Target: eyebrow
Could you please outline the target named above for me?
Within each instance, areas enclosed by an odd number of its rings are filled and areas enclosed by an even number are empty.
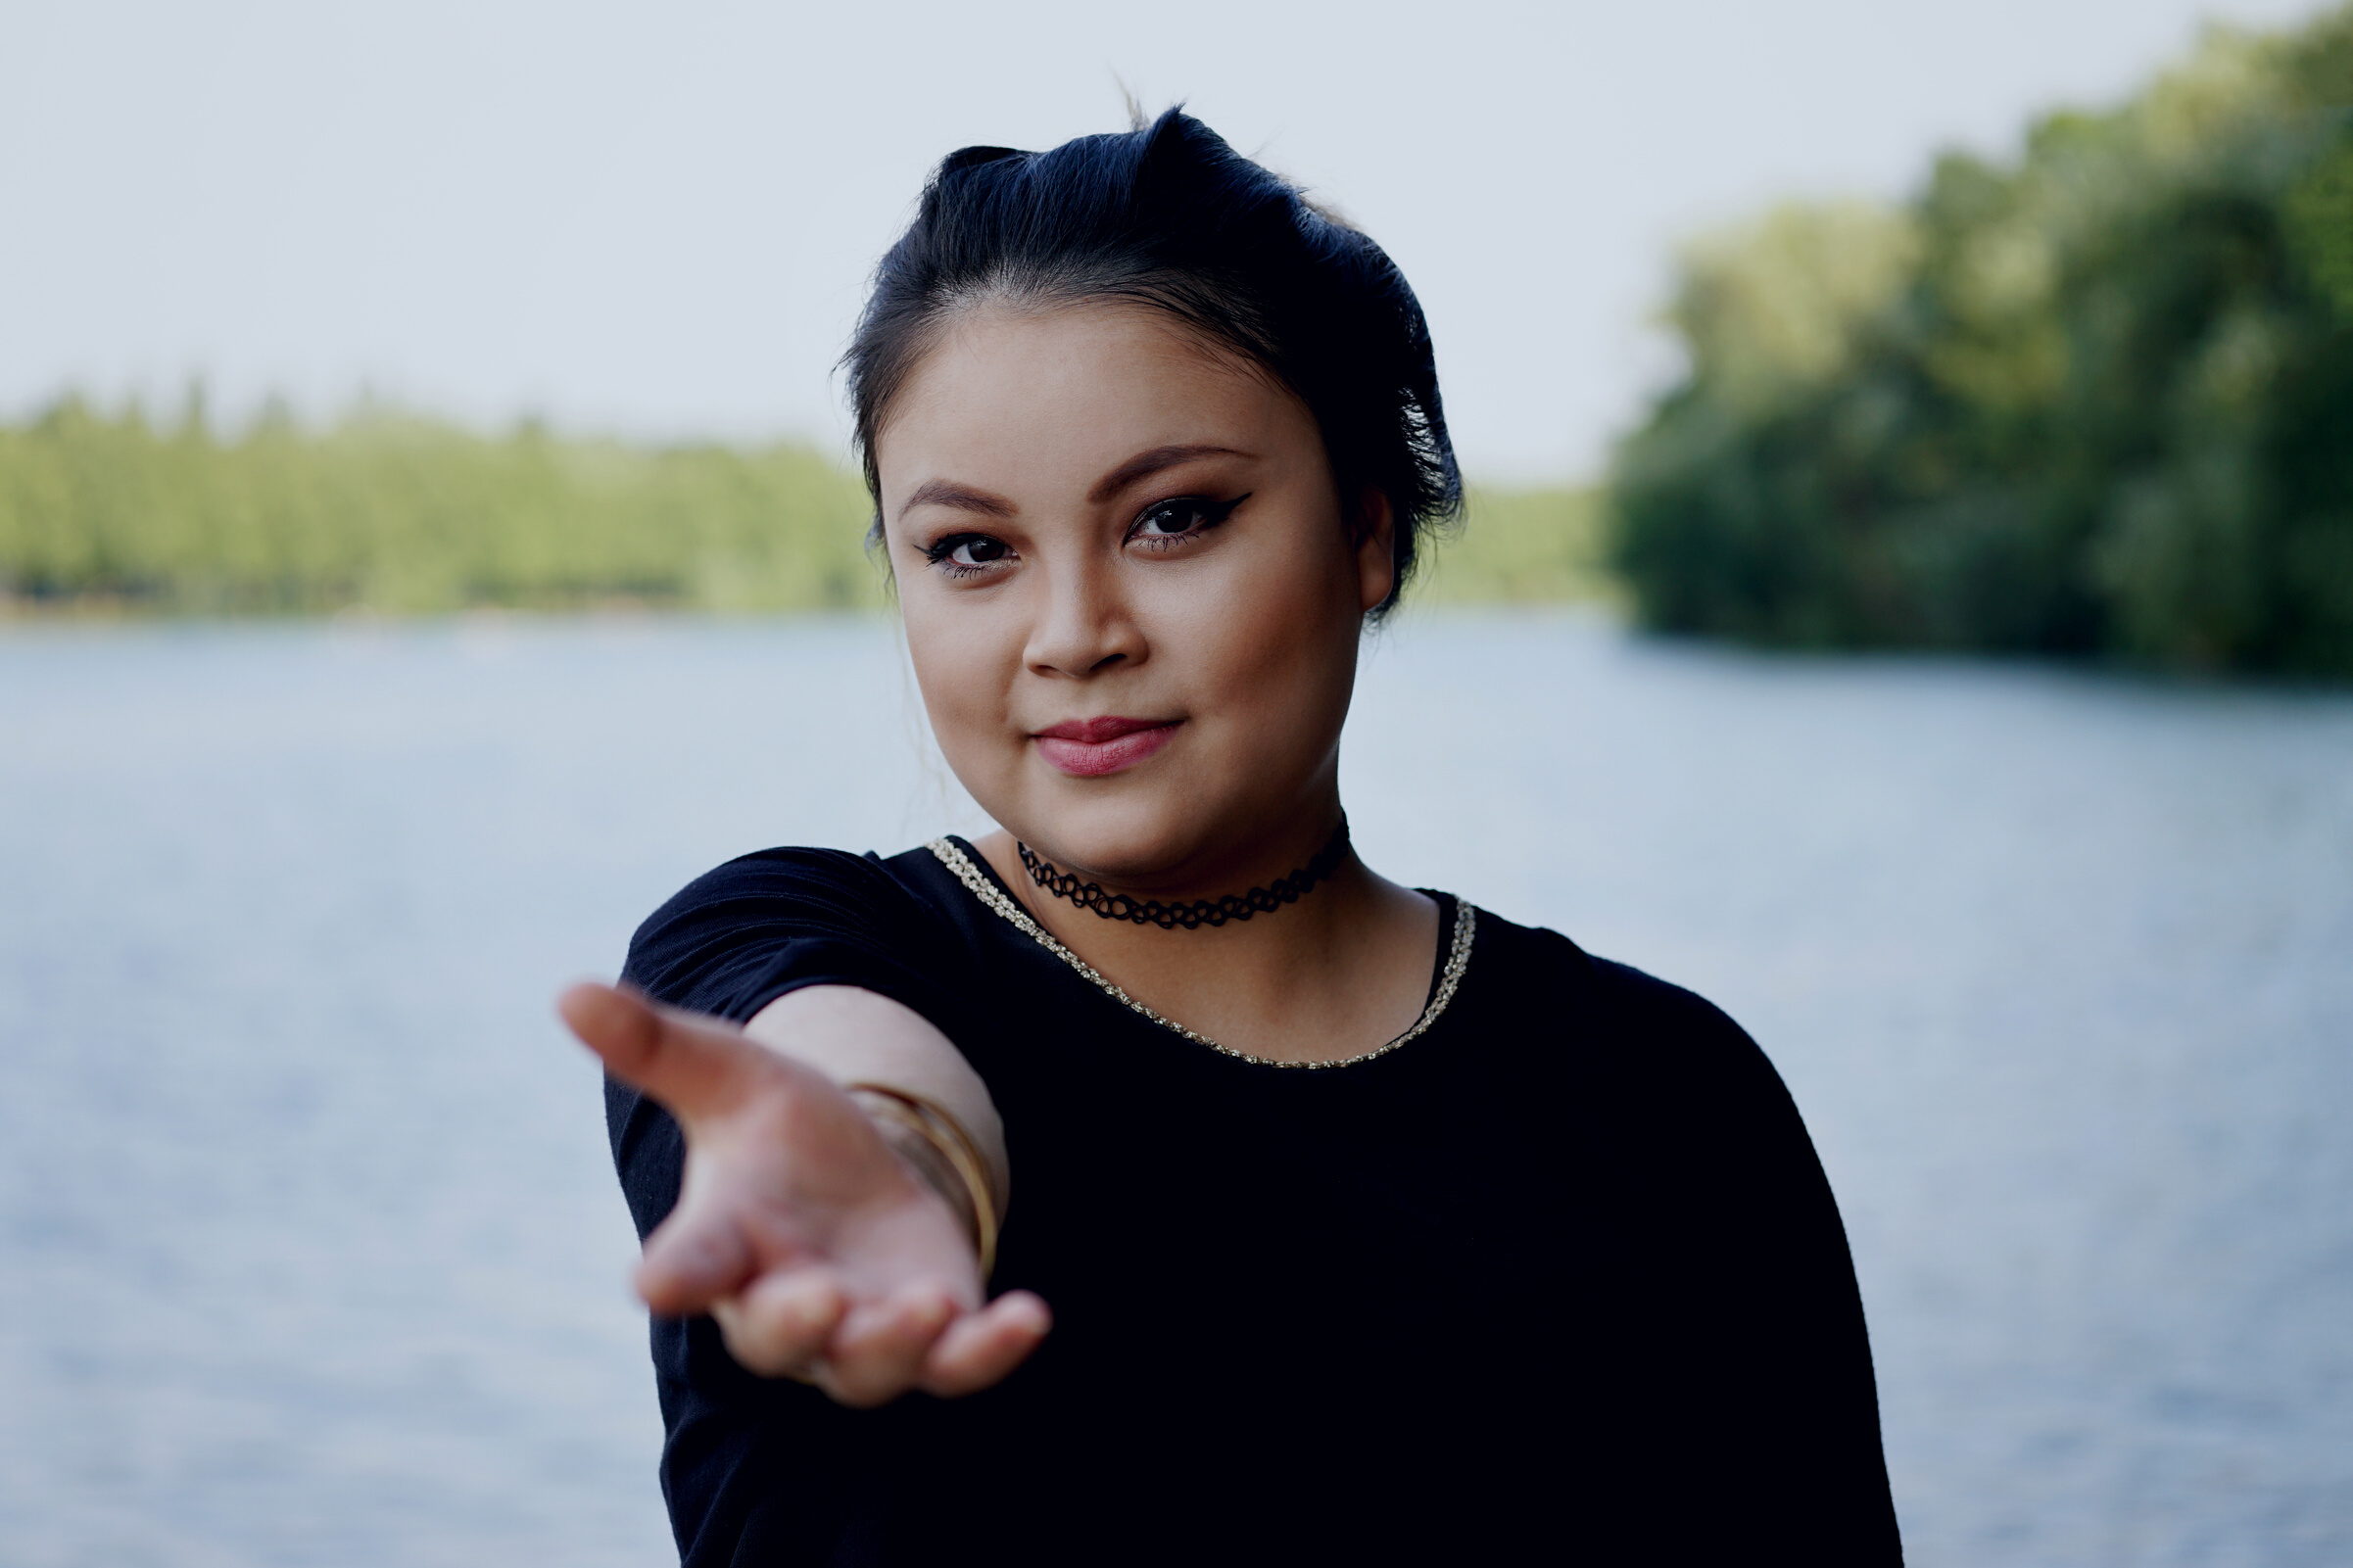
[[[1222,455],[1249,458],[1254,454],[1216,445],[1172,445],[1149,450],[1127,460],[1097,482],[1088,493],[1088,501],[1098,503],[1108,500],[1136,481],[1167,468],[1201,456]]]
[[[997,518],[1011,518],[1019,509],[1010,501],[995,495],[944,480],[931,480],[917,487],[900,508],[900,516],[920,505],[938,505]]]

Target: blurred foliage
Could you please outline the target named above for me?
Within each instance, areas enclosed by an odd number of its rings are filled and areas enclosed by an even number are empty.
[[[1499,490],[1474,486],[1469,490],[1464,527],[1459,535],[1437,541],[1429,547],[1409,595],[1415,602],[1502,603],[1611,600],[1617,589],[1607,564],[1601,495],[1592,489]]]
[[[861,550],[869,509],[860,482],[816,452],[799,447],[639,449],[608,442],[558,440],[532,424],[492,440],[416,418],[366,411],[328,431],[310,433],[271,413],[239,438],[216,438],[195,393],[174,428],[156,429],[135,409],[110,418],[70,398],[25,426],[0,429],[0,597],[25,605],[211,614],[310,613],[359,605],[390,613],[439,612],[482,605],[564,607],[618,601],[728,610],[858,607],[882,602],[880,575]]]
[[[1690,371],[1618,451],[1610,482],[1611,555],[1645,621],[1659,628],[1812,646],[1903,645],[2113,655],[2162,665],[2353,677],[2353,8],[2282,36],[2211,30],[2192,59],[2113,114],[2058,114],[2037,123],[2014,166],[1946,155],[1918,198],[1898,210],[1856,204],[1792,206],[1687,250],[1670,317],[1688,351]]]

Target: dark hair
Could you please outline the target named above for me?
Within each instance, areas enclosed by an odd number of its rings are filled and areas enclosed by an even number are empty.
[[[1463,488],[1444,420],[1427,323],[1405,277],[1373,240],[1312,205],[1296,187],[1239,154],[1200,121],[1173,109],[1128,132],[1081,137],[1042,154],[977,146],[947,156],[926,186],[915,221],[883,260],[844,363],[865,479],[880,507],[876,440],[884,414],[950,313],[987,300],[1027,305],[1120,299],[1166,311],[1213,343],[1266,369],[1301,398],[1318,422],[1345,508],[1369,485],[1385,496],[1395,516],[1396,586],[1374,614],[1393,606],[1412,572],[1422,534],[1460,515]]]

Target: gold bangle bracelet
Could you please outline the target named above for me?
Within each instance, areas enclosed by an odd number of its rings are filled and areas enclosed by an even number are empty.
[[[1000,1225],[985,1161],[976,1141],[958,1118],[936,1101],[889,1085],[862,1080],[844,1085],[845,1092],[872,1094],[883,1101],[891,1119],[919,1135],[949,1166],[969,1193],[974,1214],[975,1242],[981,1279],[984,1288],[993,1270]]]

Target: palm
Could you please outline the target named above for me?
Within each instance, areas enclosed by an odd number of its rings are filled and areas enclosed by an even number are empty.
[[[1022,1291],[988,1304],[964,1226],[940,1196],[913,1174],[856,1104],[821,1072],[760,1046],[724,1022],[659,1008],[608,986],[581,985],[560,999],[565,1021],[615,1073],[669,1108],[685,1133],[688,1151],[679,1204],[648,1241],[636,1284],[652,1310],[673,1316],[709,1310],[738,1359],[759,1373],[806,1377],[845,1403],[873,1405],[916,1386],[943,1396],[970,1392],[1001,1380],[1033,1348],[1048,1326],[1043,1303]]]

